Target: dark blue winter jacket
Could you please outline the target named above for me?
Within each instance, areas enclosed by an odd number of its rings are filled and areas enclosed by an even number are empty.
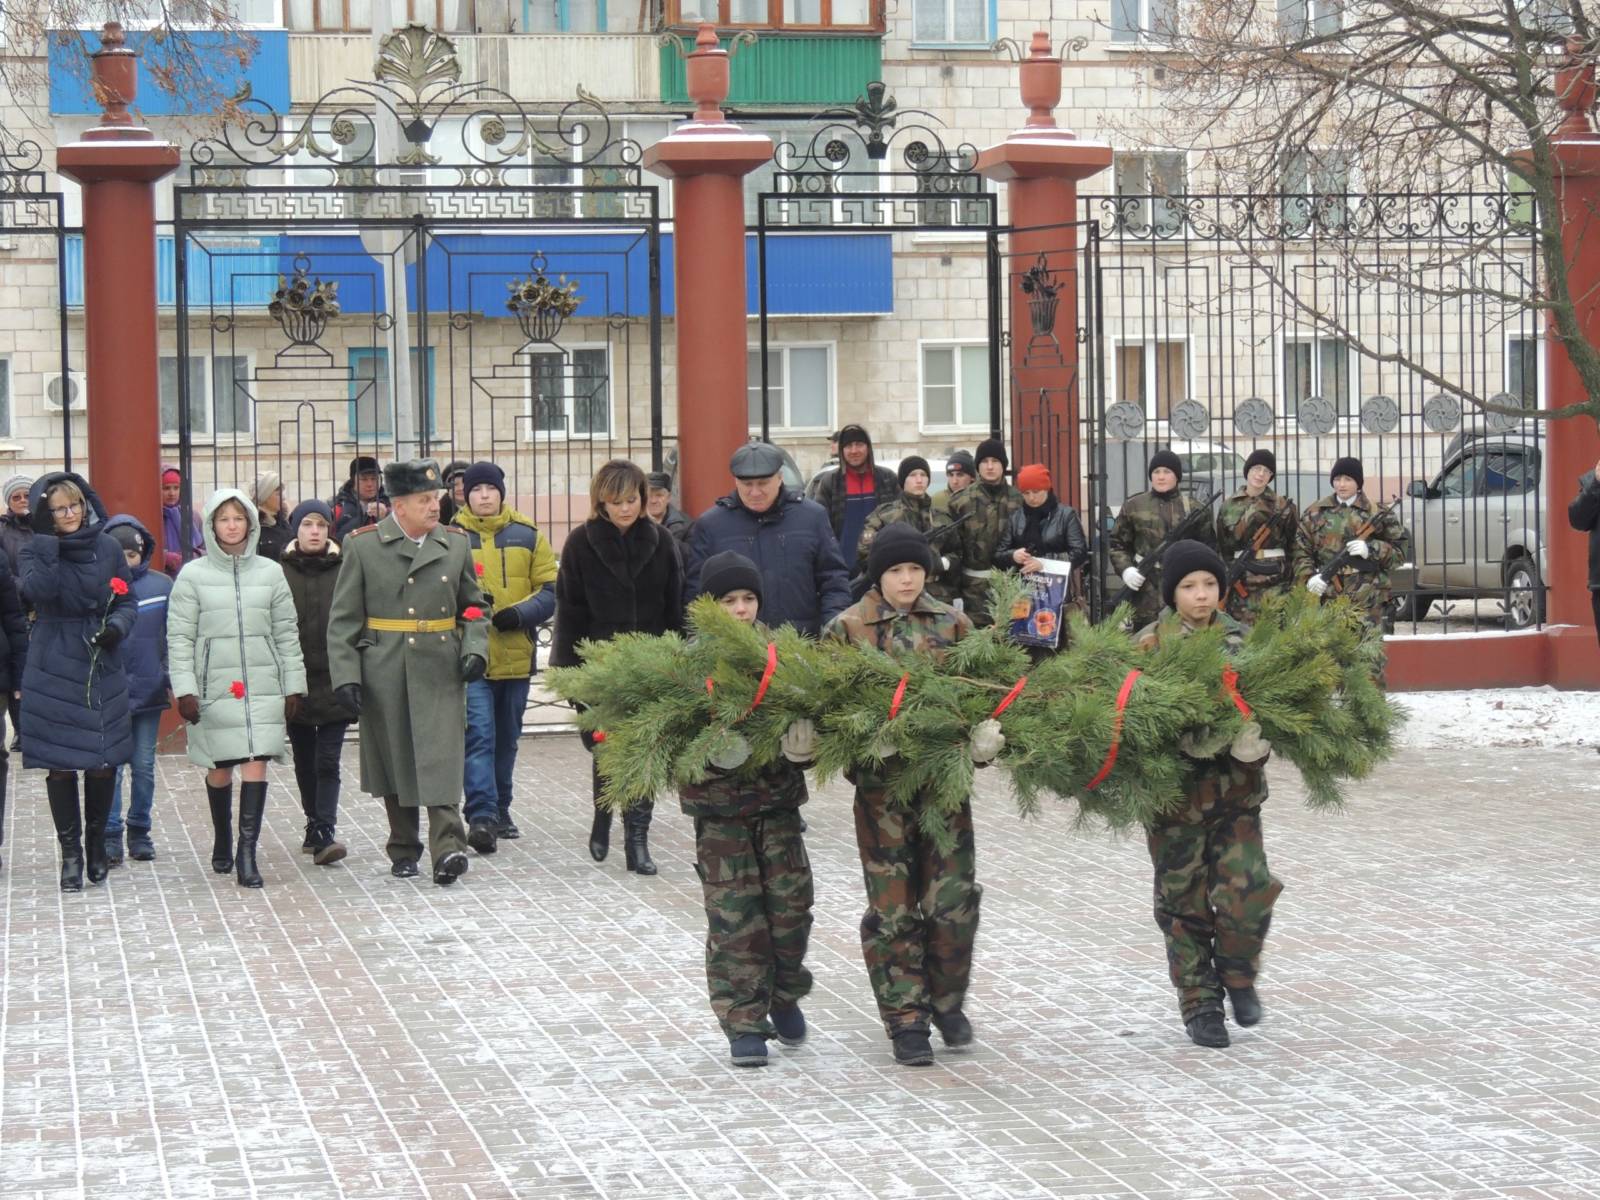
[[[685,604],[699,596],[701,567],[710,556],[730,549],[751,559],[762,572],[763,590],[759,620],[772,629],[789,623],[805,634],[816,636],[824,623],[850,606],[849,575],[825,509],[796,491],[786,490],[768,511],[756,514],[743,506],[736,493],[720,498],[695,521],[688,538],[685,575]]]
[[[164,712],[169,706],[167,664],[167,602],[174,583],[166,574],[149,569],[156,545],[149,531],[133,516],[119,513],[106,523],[107,532],[119,526],[130,526],[140,533],[144,543],[143,559],[138,566],[131,568],[132,593],[137,603],[137,615],[132,634],[121,648],[124,667],[128,680],[131,713]]]
[[[121,650],[133,628],[137,611],[129,572],[119,544],[104,532],[106,514],[102,502],[80,475],[56,471],[36,481],[30,493],[30,509],[37,514],[50,487],[69,480],[83,492],[89,506],[83,526],[66,536],[37,535],[22,549],[20,595],[36,614],[23,683],[20,722],[25,767],[36,769],[86,770],[128,763],[132,750],[128,687]],[[104,623],[118,629],[123,639],[116,647],[96,653],[90,642]],[[114,578],[130,585],[126,595],[117,596],[110,586]]]
[[[0,554],[0,701],[12,691],[20,688],[24,673],[29,639],[29,625],[14,577],[4,554]]]

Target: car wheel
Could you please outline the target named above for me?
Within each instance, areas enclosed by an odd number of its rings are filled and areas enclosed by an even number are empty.
[[[1391,604],[1393,619],[1397,624],[1413,623],[1425,620],[1438,597],[1422,593],[1408,593],[1394,598]]]
[[[1514,630],[1526,629],[1543,622],[1545,615],[1545,589],[1536,564],[1528,555],[1520,555],[1507,561],[1503,569],[1505,593],[1503,601],[1507,627]]]

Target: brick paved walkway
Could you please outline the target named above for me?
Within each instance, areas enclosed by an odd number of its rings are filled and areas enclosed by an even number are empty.
[[[347,865],[317,870],[300,854],[297,806],[276,774],[261,864],[269,886],[254,894],[212,875],[199,774],[179,759],[163,758],[157,863],[121,867],[107,888],[60,896],[41,773],[21,773],[0,875],[0,1196],[19,1197],[667,1197],[1330,1197],[1580,1197],[1600,1195],[1600,890],[1594,751],[1412,751],[1366,788],[1343,819],[1306,814],[1285,772],[1276,772],[1267,826],[1273,868],[1286,881],[1262,986],[1268,1019],[1219,1054],[1184,1040],[1148,908],[1148,866],[1141,842],[1071,834],[1064,812],[1024,827],[998,794],[979,800],[979,871],[986,890],[971,1006],[980,1047],[917,1072],[893,1066],[870,1000],[855,931],[862,904],[845,791],[832,787],[808,808],[818,887],[811,1041],[760,1071],[733,1070],[705,999],[699,947],[703,929],[687,819],[664,811],[654,842],[662,876],[644,881],[586,856],[588,761],[572,737],[525,741],[520,842],[483,861],[453,891],[387,877],[380,806],[347,793]]]

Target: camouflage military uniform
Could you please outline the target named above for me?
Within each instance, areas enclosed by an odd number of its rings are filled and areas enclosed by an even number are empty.
[[[783,758],[762,768],[713,773],[703,782],[679,788],[682,811],[694,818],[697,860],[708,923],[705,956],[711,1007],[730,1040],[745,1034],[773,1035],[767,1016],[771,1008],[792,1006],[811,991],[813,979],[803,963],[812,924],[813,878],[803,839],[799,807],[808,798],[804,773]]]
[[[950,819],[956,841],[953,850],[943,854],[918,828],[915,809],[890,805],[880,778],[856,774],[855,825],[869,904],[860,925],[864,960],[888,1036],[907,1031],[927,1032],[932,1014],[960,1011],[968,984],[982,890],[975,878],[975,847],[970,802]],[[860,602],[840,614],[824,629],[824,637],[896,652],[918,652],[942,659],[946,649],[972,630],[971,619],[923,593],[906,614],[894,609],[874,587]]]
[[[1217,549],[1230,570],[1241,553],[1247,559],[1255,558],[1264,567],[1276,567],[1276,574],[1241,573],[1236,583],[1223,598],[1224,607],[1230,615],[1247,623],[1253,621],[1265,596],[1288,591],[1294,584],[1298,534],[1298,514],[1293,501],[1268,487],[1256,497],[1251,498],[1243,488],[1221,505],[1216,522]],[[1256,538],[1262,527],[1267,531],[1257,550]]]
[[[1385,513],[1365,539],[1369,543],[1369,565],[1377,569],[1364,572],[1350,566],[1332,578],[1328,597],[1348,596],[1375,627],[1384,628],[1390,593],[1390,571],[1405,561],[1409,554],[1409,536],[1396,513]],[[1349,506],[1341,504],[1335,496],[1324,497],[1307,508],[1299,525],[1296,580],[1301,586],[1337,556],[1379,509],[1360,491]]]
[[[1141,559],[1152,553],[1171,530],[1201,505],[1197,499],[1176,489],[1160,495],[1148,491],[1129,496],[1120,511],[1107,541],[1113,578],[1107,581],[1113,596],[1123,587],[1118,577],[1128,568],[1138,566]],[[1162,609],[1162,581],[1159,561],[1153,561],[1141,568],[1146,583],[1133,597],[1135,628],[1154,620]],[[1192,536],[1203,543],[1214,544],[1215,537],[1209,522],[1203,522]]]
[[[953,523],[949,513],[936,507],[929,496],[916,497],[903,493],[898,498],[880,506],[868,516],[857,544],[856,574],[866,572],[869,547],[876,534],[885,526],[896,523],[905,523],[926,534],[933,530],[948,528]],[[949,604],[959,597],[962,574],[958,531],[929,542],[937,563],[926,584],[929,593],[942,602]],[[949,561],[949,567],[941,569],[937,561],[941,556]]]
[[[1258,972],[1261,950],[1282,883],[1270,874],[1264,851],[1259,805],[1268,797],[1264,762],[1241,763],[1225,752],[1213,759],[1191,760],[1183,807],[1147,827],[1147,844],[1154,870],[1154,916],[1165,938],[1171,980],[1179,993],[1180,1012],[1185,1022],[1203,1011],[1223,1012],[1223,988],[1251,987]],[[1153,646],[1159,639],[1187,633],[1184,623],[1168,609],[1160,621],[1137,634],[1141,646]],[[1237,649],[1243,638],[1243,626],[1222,612],[1212,618],[1226,627],[1229,650]]]
[[[959,555],[963,568],[961,591],[964,611],[980,626],[988,626],[988,579],[992,571],[992,558],[1012,513],[1020,509],[1023,503],[1020,491],[1004,481],[994,484],[979,480],[968,487],[949,502],[949,513],[953,520],[971,514],[958,531]]]

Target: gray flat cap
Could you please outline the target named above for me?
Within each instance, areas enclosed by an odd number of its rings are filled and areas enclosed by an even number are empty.
[[[781,472],[784,462],[782,452],[768,443],[752,442],[739,447],[730,459],[730,471],[735,478],[746,479],[766,478]]]

